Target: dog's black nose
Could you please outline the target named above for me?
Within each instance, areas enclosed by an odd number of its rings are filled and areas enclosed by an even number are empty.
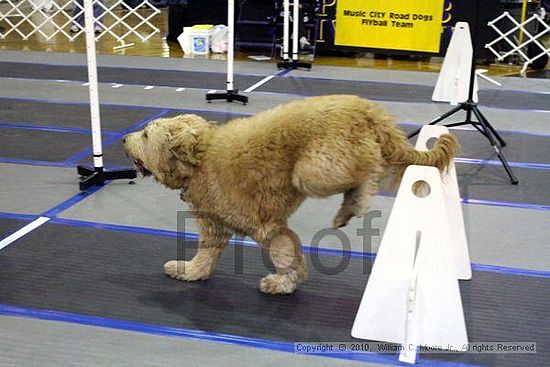
[[[127,140],[127,139],[126,135],[122,140],[122,143],[125,144]]]

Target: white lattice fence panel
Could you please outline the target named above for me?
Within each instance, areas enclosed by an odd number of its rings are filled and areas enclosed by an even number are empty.
[[[521,72],[524,73],[529,64],[546,55],[550,55],[550,48],[545,46],[541,41],[542,37],[550,33],[550,26],[544,21],[544,17],[536,13],[521,24],[506,11],[502,14],[487,24],[500,36],[484,46],[496,55],[499,61],[504,59],[516,53],[525,61]],[[526,50],[529,45],[535,45],[537,52],[533,56],[529,57]],[[520,43],[515,36],[519,31],[523,32],[525,41]],[[528,29],[537,29],[536,34],[532,34]],[[501,49],[505,47],[504,51]]]
[[[57,2],[50,0],[2,0],[0,6],[0,39],[4,39],[10,35],[18,35],[25,40],[37,34],[49,40],[58,35],[63,35],[72,42],[84,32],[83,16],[84,12],[83,2],[73,1],[61,1]],[[131,7],[121,0],[107,1],[96,0],[92,3],[97,10],[95,15],[96,40],[110,36],[122,43],[130,36],[135,36],[143,42],[161,31],[152,23],[153,18],[160,13],[160,10],[147,0],[135,7]],[[82,19],[81,23],[77,22],[78,17]]]

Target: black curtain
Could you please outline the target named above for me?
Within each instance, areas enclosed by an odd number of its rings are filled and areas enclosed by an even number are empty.
[[[477,59],[489,59],[495,57],[489,50],[485,48],[485,45],[495,39],[499,35],[486,24],[490,21],[494,19],[502,13],[500,0],[451,0],[452,6],[451,15],[451,19],[447,26],[454,26],[458,22],[468,22],[472,33],[472,38],[474,38],[473,32],[477,32],[475,50]],[[441,48],[444,55],[451,35],[450,29],[447,28],[442,39]],[[476,10],[479,11],[477,24],[474,24],[476,19]]]

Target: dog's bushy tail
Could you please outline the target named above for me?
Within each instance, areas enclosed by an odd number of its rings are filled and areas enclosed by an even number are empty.
[[[418,151],[409,142],[404,133],[394,124],[384,123],[378,125],[376,131],[379,143],[381,147],[383,156],[387,163],[402,171],[404,171],[408,165],[424,165],[437,167],[442,172],[448,167],[455,155],[459,153],[460,149],[460,145],[456,137],[450,134],[445,134],[441,135],[431,150],[427,151]]]
[[[394,160],[390,161],[392,164],[405,165],[424,165],[437,167],[440,171],[444,171],[449,165],[454,157],[460,149],[459,141],[451,134],[444,134],[439,137],[432,149],[428,151],[418,151],[411,145],[407,143],[398,153]]]

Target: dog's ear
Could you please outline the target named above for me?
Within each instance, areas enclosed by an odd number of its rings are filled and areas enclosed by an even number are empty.
[[[202,134],[209,126],[206,120],[194,115],[182,115],[180,121],[170,127],[170,138],[168,144],[170,152],[181,162],[193,165],[197,165],[199,161],[198,156],[200,138]]]

